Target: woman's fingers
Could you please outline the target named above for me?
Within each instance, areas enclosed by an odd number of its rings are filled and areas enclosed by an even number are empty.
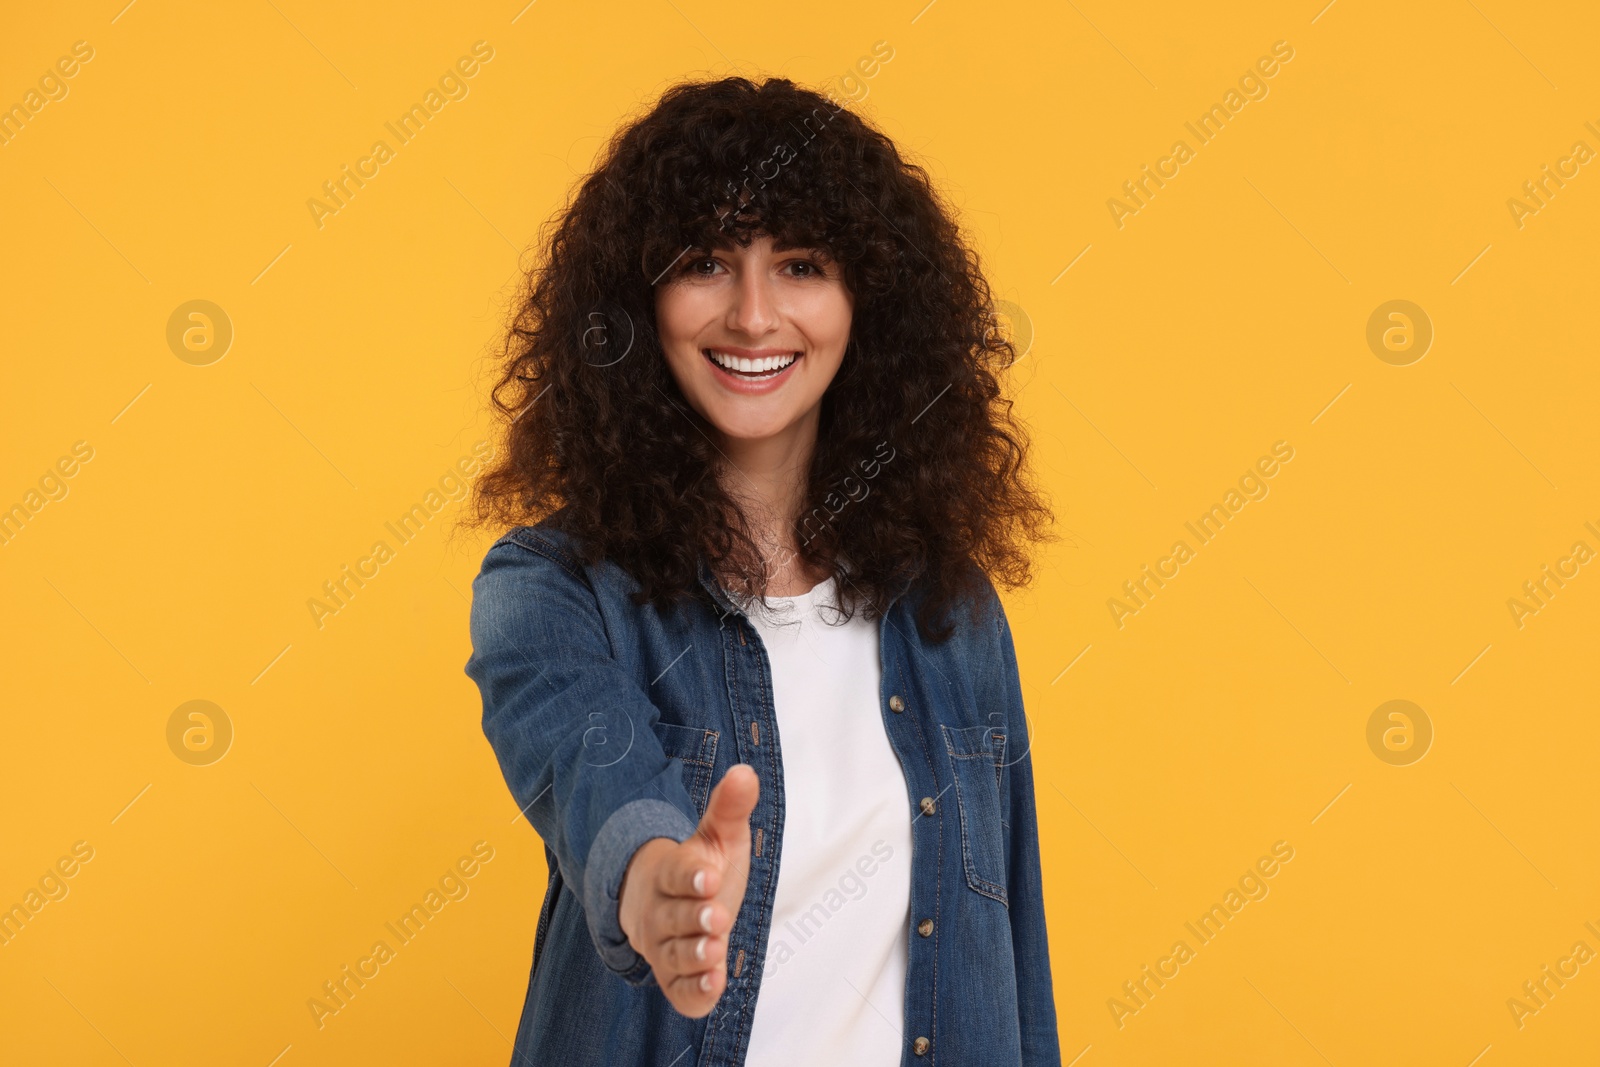
[[[663,991],[676,1010],[689,1018],[698,1018],[707,1015],[715,1005],[723,990],[725,983],[725,969],[720,967],[711,971],[673,976],[663,987]]]
[[[725,933],[731,925],[727,910],[721,903],[697,898],[673,898],[664,902],[658,915],[659,925],[656,931],[656,939],[662,942],[677,938]]]
[[[726,960],[727,942],[723,936],[706,934],[670,939],[665,946],[665,962],[674,973],[685,974],[696,974],[716,968],[718,964]]]
[[[721,885],[722,879],[720,865],[704,854],[701,848],[679,846],[671,855],[661,872],[661,890],[669,896],[707,898],[715,895]]]
[[[722,903],[694,898],[663,898],[655,915],[645,943],[652,947],[646,953],[653,966],[679,973],[704,971],[726,956],[726,939],[732,924],[728,911]]]

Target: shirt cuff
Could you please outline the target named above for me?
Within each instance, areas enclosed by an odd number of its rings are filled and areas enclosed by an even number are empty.
[[[633,985],[643,985],[650,977],[650,966],[630,945],[619,924],[618,897],[627,865],[640,846],[653,838],[669,838],[680,843],[693,835],[697,827],[681,810],[662,800],[643,799],[629,802],[610,815],[595,838],[588,854],[581,897],[594,943],[604,964]]]

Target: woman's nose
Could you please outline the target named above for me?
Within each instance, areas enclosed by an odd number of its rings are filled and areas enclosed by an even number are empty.
[[[730,314],[730,326],[747,336],[758,337],[769,332],[776,319],[777,310],[765,270],[743,270],[735,287]]]

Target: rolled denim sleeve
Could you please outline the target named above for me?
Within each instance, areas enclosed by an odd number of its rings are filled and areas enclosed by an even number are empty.
[[[677,766],[666,757],[654,729],[660,713],[639,683],[615,660],[599,606],[580,567],[557,550],[548,555],[504,538],[491,547],[475,580],[470,620],[472,652],[464,670],[480,688],[483,705],[482,726],[516,802],[558,860],[561,876],[579,894],[594,947],[607,967],[635,986],[651,981],[650,967],[630,946],[619,925],[617,896],[629,861],[640,845],[657,836],[683,841],[696,831],[696,813]]]
[[[1031,736],[1024,712],[1019,672],[1012,635],[1003,607],[996,597],[995,608],[1008,725],[1007,734],[1023,753],[1009,765],[1010,793],[1007,890],[1018,998],[1018,1011],[1023,1063],[1029,1067],[1059,1067],[1061,1062],[1043,898],[1041,866],[1031,756]]]

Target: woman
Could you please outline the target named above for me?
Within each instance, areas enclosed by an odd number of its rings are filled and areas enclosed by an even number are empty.
[[[474,587],[468,672],[483,693],[483,726],[517,804],[544,840],[549,873],[514,1059],[517,1065],[1058,1064],[1028,741],[1011,632],[992,582],[1025,583],[1029,543],[1046,537],[1050,513],[1025,477],[1023,436],[994,377],[1016,354],[996,329],[988,285],[924,172],[858,116],[785,79],[680,84],[614,138],[549,237],[512,331],[494,401],[507,422],[506,447],[477,485],[476,520],[515,526],[489,549]]]

